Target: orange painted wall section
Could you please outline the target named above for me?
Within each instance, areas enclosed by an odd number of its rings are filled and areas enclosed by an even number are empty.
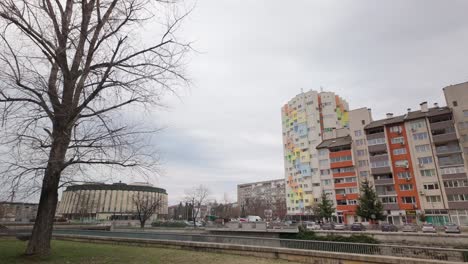
[[[395,184],[394,186],[397,194],[397,201],[400,209],[407,210],[421,209],[418,193],[417,187],[414,174],[414,170],[412,164],[408,143],[408,139],[407,132],[403,123],[398,124],[394,124],[393,126],[399,125],[401,128],[401,133],[395,132],[390,132],[390,127],[386,127],[386,131],[388,138],[390,152],[389,154],[391,158],[393,173],[394,180]],[[412,204],[405,204],[401,202],[401,197],[411,196],[415,197],[416,203],[417,208],[414,208]],[[406,171],[410,172],[411,178],[409,181],[405,179],[398,179],[398,172],[404,172]],[[403,137],[406,143],[403,145],[399,143],[395,144],[391,144],[391,139],[398,137]],[[412,184],[414,190],[404,191],[400,191],[400,184]],[[408,163],[408,168],[401,167],[397,167],[394,162],[407,159]],[[406,148],[406,154],[398,155],[393,155],[393,149]]]

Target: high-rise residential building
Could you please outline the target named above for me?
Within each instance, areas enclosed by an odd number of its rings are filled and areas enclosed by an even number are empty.
[[[374,121],[365,127],[371,171],[377,193],[384,205],[389,222],[400,224],[410,222],[417,222],[419,217],[423,215],[427,221],[438,224],[442,224],[451,220],[460,223],[459,214],[462,218],[467,216],[468,202],[463,198],[468,198],[468,187],[466,174],[465,159],[454,127],[454,115],[450,107],[440,107],[436,104],[433,108],[429,108],[427,102],[422,102],[418,111],[409,111],[403,115],[394,117],[392,114],[388,114],[386,119]]]
[[[272,210],[273,217],[283,219],[286,213],[285,188],[285,183],[284,179],[278,179],[274,180],[239,184],[237,187],[237,202],[241,208],[243,208],[245,214],[255,214],[263,217],[264,210]]]
[[[346,127],[349,125],[348,111],[348,103],[340,97],[331,92],[318,92],[313,90],[306,92],[301,92],[282,107],[282,128],[283,134],[287,211],[288,215],[312,215],[313,204],[318,201],[322,192],[320,172],[319,169],[319,159],[316,147],[321,143],[323,133]]]
[[[335,216],[337,221],[341,223],[351,223],[362,220],[355,214],[359,195],[359,186],[362,178],[367,179],[369,174],[368,155],[365,138],[364,127],[372,121],[370,109],[364,108],[348,111],[349,119],[349,127],[323,132],[323,141],[317,146],[319,161],[319,170],[320,174],[322,191],[333,201],[336,209]]]

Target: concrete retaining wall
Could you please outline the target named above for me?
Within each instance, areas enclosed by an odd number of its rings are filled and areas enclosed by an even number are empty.
[[[332,234],[345,236],[358,235],[362,234],[373,237],[383,244],[394,244],[403,245],[420,246],[443,247],[468,248],[468,235],[464,234],[450,234],[440,233],[436,234],[422,233],[413,233],[391,232],[373,232],[369,231],[365,232],[339,231],[326,231],[320,230],[318,231],[313,231],[317,233],[316,234],[324,236]]]
[[[454,264],[460,262],[446,262],[427,260],[422,260],[407,258],[403,258],[384,256],[378,256],[343,253],[328,252],[294,249],[267,247],[252,246],[198,242],[162,240],[155,240],[128,238],[117,238],[90,236],[62,235],[54,235],[54,239],[73,241],[79,241],[97,243],[117,244],[150,247],[159,247],[179,249],[202,251],[224,253],[259,257],[277,259],[282,259],[304,263],[325,264],[355,264],[359,263],[368,264],[402,264],[445,263],[450,263]]]

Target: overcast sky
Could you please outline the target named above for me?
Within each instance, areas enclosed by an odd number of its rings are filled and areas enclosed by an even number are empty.
[[[171,108],[154,114],[154,122],[167,128],[157,136],[157,146],[162,152],[164,173],[159,177],[159,185],[168,190],[170,204],[177,203],[183,196],[185,190],[200,184],[208,186],[214,197],[220,201],[226,192],[230,201],[236,201],[236,184],[256,181],[283,178],[281,123],[280,107],[301,90],[320,89],[336,92],[347,100],[351,108],[366,107],[372,108],[374,119],[383,118],[386,112],[403,113],[408,108],[417,109],[422,101],[445,103],[443,99],[442,88],[448,85],[468,81],[468,22],[466,13],[468,1],[329,1],[237,1],[203,0],[198,2],[193,12],[183,25],[181,34],[185,39],[194,41],[194,48],[199,51],[190,55],[188,71],[193,86],[181,92],[180,99],[167,97],[165,103]]]

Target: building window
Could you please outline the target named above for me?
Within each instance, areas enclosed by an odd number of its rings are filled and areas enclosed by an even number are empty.
[[[413,190],[413,185],[411,184],[400,184],[399,186],[401,191],[406,191]]]
[[[367,154],[367,150],[357,150],[357,156],[365,156]]]
[[[423,184],[424,191],[425,190],[435,190],[439,189],[439,187],[438,183],[425,183],[427,184]]]
[[[360,171],[359,175],[360,173],[360,177],[367,177],[368,175],[368,171]]]
[[[435,195],[437,196],[426,196],[426,200],[428,203],[441,202],[441,196]]]
[[[405,171],[403,172],[399,172],[397,173],[397,177],[400,179],[407,179],[411,178],[411,175],[409,171]]]
[[[423,145],[418,145],[414,148],[417,150],[415,151],[419,153],[421,152],[425,152],[430,151],[430,146],[429,144],[425,144]]]
[[[458,105],[457,101],[453,101],[452,103],[454,107],[457,107]]]
[[[331,180],[329,179],[325,179],[327,180],[322,180],[322,185],[327,186],[329,186],[331,184]]]
[[[424,157],[418,158],[419,165],[420,164],[429,164],[433,163],[433,160],[431,156],[427,156],[429,157]]]
[[[447,195],[447,198],[449,202],[467,201],[468,201],[468,194],[455,194],[453,195]]]
[[[394,149],[393,151],[393,155],[401,155],[406,154],[406,149],[404,148],[397,148],[399,149]]]
[[[468,117],[468,110],[463,110],[464,117]]]
[[[415,197],[411,196],[407,197],[401,197],[401,199],[402,203],[407,204],[415,204],[416,202],[416,201]]]
[[[370,146],[374,145],[385,144],[385,138],[375,138],[377,139],[372,139],[368,140],[368,145]]]
[[[392,144],[397,144],[401,143],[399,144],[404,144],[404,142],[405,142],[403,137],[394,137],[396,138],[392,138],[391,141]]]
[[[363,139],[359,139],[354,142],[356,142],[356,146],[360,146],[365,145],[365,140]]]
[[[320,172],[321,176],[325,176],[330,174],[330,170],[328,169],[324,169],[326,170],[320,170]]]
[[[403,132],[402,131],[402,127],[400,126],[394,126],[390,127],[390,132],[397,133]]]
[[[454,167],[442,168],[441,170],[441,174],[445,175],[448,174],[452,174],[465,173],[465,168],[462,166],[458,166],[460,167]]]
[[[434,176],[436,175],[435,170],[436,169],[426,169],[424,170],[420,170],[421,176],[425,177],[429,177]]]
[[[397,160],[399,161],[395,161],[395,166],[398,167],[408,167],[409,164],[407,160]]]
[[[447,188],[453,188],[464,187],[468,187],[468,180],[466,179],[460,179],[456,180],[450,180],[444,181],[444,187]]]
[[[388,167],[389,165],[388,160],[383,160],[385,161],[379,161],[371,162],[371,168],[373,168]]]
[[[362,125],[365,125],[365,120],[361,120]]]
[[[428,138],[428,133],[426,132],[420,132],[422,133],[417,133],[413,134],[413,139],[416,140],[424,140]]]
[[[334,157],[330,158],[330,163],[334,163],[339,162],[348,161],[352,160],[352,157],[350,156],[341,156],[337,157]]]
[[[412,122],[411,121],[410,126],[413,131],[423,127],[425,126],[425,121],[423,120],[419,120],[417,121]]]
[[[319,165],[322,166],[326,166],[328,164],[328,160],[319,160]]]
[[[397,202],[396,197],[382,197],[381,200],[383,204],[396,204]]]
[[[362,130],[358,130],[354,131],[355,136],[358,137],[362,135]]]

